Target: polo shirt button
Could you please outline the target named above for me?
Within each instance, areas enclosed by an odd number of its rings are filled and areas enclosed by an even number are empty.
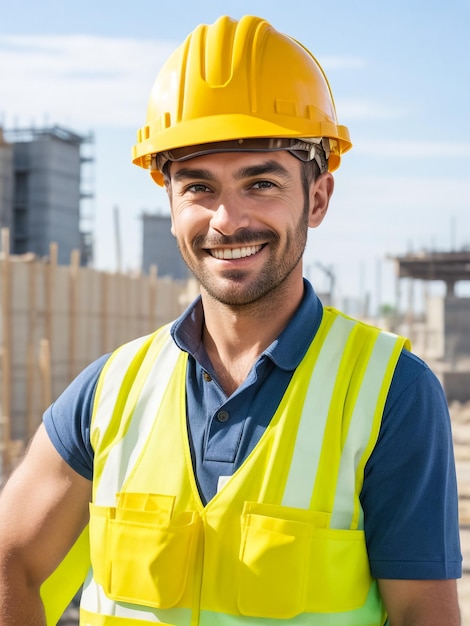
[[[206,372],[204,370],[203,377],[206,382],[210,382],[212,381],[212,377]]]
[[[217,413],[217,419],[221,422],[226,422],[229,418],[229,414],[227,411],[223,410],[222,410]]]

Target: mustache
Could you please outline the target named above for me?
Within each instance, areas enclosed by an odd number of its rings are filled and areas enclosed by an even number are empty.
[[[231,236],[219,235],[213,235],[209,236],[201,235],[195,237],[192,242],[192,248],[197,249],[214,248],[228,246],[247,246],[262,243],[275,243],[279,241],[279,235],[271,230],[259,230],[257,231],[240,231]]]

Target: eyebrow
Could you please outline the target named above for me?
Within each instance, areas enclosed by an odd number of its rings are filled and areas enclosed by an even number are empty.
[[[234,177],[237,180],[268,174],[276,174],[286,178],[289,176],[289,171],[276,161],[272,160],[267,160],[265,162],[251,166],[244,167],[235,172]],[[172,174],[173,179],[177,182],[189,179],[196,179],[209,181],[215,178],[211,171],[206,169],[185,167]]]
[[[194,179],[211,180],[214,178],[210,171],[205,169],[191,168],[183,168],[170,175],[176,182],[188,179]]]
[[[268,174],[276,174],[285,177],[289,176],[289,171],[276,161],[272,160],[268,160],[264,162],[264,163],[246,167],[239,170],[235,173],[235,177],[237,180]]]

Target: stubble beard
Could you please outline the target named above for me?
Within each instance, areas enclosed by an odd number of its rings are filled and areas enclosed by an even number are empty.
[[[280,245],[280,237],[274,231],[256,232],[245,232],[233,237],[221,237],[216,241],[212,238],[209,246],[206,238],[199,237],[192,241],[192,253],[177,239],[178,248],[186,265],[210,297],[220,303],[233,308],[246,307],[259,304],[264,300],[268,299],[278,292],[282,292],[288,278],[299,264],[303,256],[307,241],[308,225],[308,206],[304,206],[303,212],[295,229],[287,233],[282,254],[276,254]],[[272,253],[255,279],[247,283],[246,273],[241,270],[229,270],[216,277],[204,267],[204,264],[198,261],[201,249],[206,247],[221,245],[248,245],[259,240],[267,241]]]

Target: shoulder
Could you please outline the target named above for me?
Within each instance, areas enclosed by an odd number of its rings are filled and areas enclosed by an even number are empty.
[[[397,388],[397,392],[403,390],[422,376],[427,379],[429,379],[430,384],[440,384],[437,378],[427,363],[417,355],[406,349],[403,349],[400,355],[392,384]]]
[[[439,454],[441,459],[447,458],[449,463],[453,461],[451,424],[446,395],[439,379],[429,366],[421,359],[407,350],[402,350],[395,369],[385,405],[378,441],[371,458],[372,466],[379,457],[381,462],[386,457],[399,451],[400,458],[405,459],[405,452],[415,455],[415,460],[435,457]]]
[[[382,429],[387,428],[390,421],[400,422],[401,426],[412,418],[413,428],[422,423],[426,423],[427,427],[433,422],[434,424],[441,423],[448,425],[450,421],[446,396],[440,381],[436,375],[425,361],[407,350],[403,349],[398,360],[391,383],[384,411]]]

